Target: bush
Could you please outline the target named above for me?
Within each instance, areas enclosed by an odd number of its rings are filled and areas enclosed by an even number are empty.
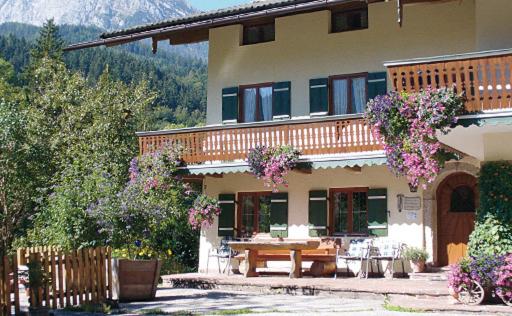
[[[478,212],[478,221],[483,222],[487,214],[492,214],[501,222],[508,224],[512,224],[512,164],[508,162],[490,162],[483,165],[481,169],[479,179],[480,201],[480,208]]]
[[[422,248],[410,247],[405,250],[404,257],[408,260],[410,260],[414,262],[423,262],[427,260],[429,256],[428,252]]]
[[[512,251],[512,225],[505,223],[492,214],[487,214],[484,218],[482,222],[477,222],[475,229],[471,234],[469,238],[468,249],[468,254],[471,256],[492,255],[504,255]]]

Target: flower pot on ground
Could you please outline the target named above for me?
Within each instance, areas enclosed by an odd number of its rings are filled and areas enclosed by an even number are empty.
[[[426,261],[427,260],[429,256],[425,249],[413,247],[410,247],[405,250],[404,256],[408,261],[409,259],[413,273],[420,273],[425,271]]]
[[[161,260],[156,259],[150,260],[140,260],[118,259],[114,261],[113,267],[114,279],[118,281],[115,285],[115,291],[120,302],[138,301],[151,300],[155,298],[160,275],[161,265]]]

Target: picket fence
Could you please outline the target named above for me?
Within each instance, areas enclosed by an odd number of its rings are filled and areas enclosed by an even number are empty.
[[[109,247],[85,248],[66,252],[54,247],[32,247],[18,249],[16,255],[3,257],[0,267],[0,315],[10,315],[13,311],[16,315],[20,313],[20,285],[30,281],[28,276],[41,281],[39,282],[34,281],[25,293],[29,296],[30,307],[37,308],[44,307],[54,309],[91,303],[95,304],[104,302],[108,299],[112,299],[112,253]],[[26,267],[31,271],[29,274]]]

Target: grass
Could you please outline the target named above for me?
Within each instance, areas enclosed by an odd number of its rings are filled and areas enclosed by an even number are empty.
[[[112,310],[111,310],[110,306],[109,306],[105,304],[82,304],[84,305],[76,306],[69,306],[64,308],[65,311],[72,312],[79,312],[94,313],[111,314]]]
[[[199,314],[197,314],[189,311],[185,311],[167,312],[162,310],[158,308],[154,308],[156,309],[148,309],[140,311],[139,314],[144,315],[166,315],[185,316],[194,316]]]
[[[390,302],[389,297],[386,296],[386,298],[384,300],[383,308],[388,311],[396,312],[413,313],[420,313],[425,312],[424,310],[416,308],[404,307],[397,305],[392,305]]]

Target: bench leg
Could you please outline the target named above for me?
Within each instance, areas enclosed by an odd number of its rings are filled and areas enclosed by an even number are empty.
[[[245,277],[255,277],[259,275],[256,271],[257,255],[257,251],[248,249],[249,250],[245,250],[245,262],[246,268],[244,274]]]
[[[302,276],[302,259],[301,250],[290,250],[291,266],[290,278],[301,278]]]

